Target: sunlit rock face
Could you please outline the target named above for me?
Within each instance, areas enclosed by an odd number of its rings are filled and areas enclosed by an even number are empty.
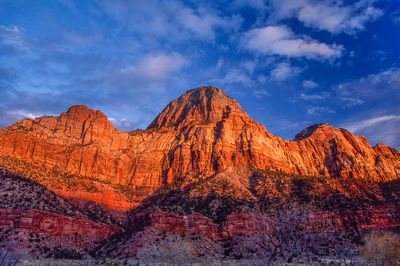
[[[206,177],[230,167],[250,167],[260,169],[269,169],[304,175],[317,175],[362,178],[377,180],[392,180],[400,177],[400,152],[380,144],[373,148],[364,137],[354,135],[344,129],[335,128],[327,124],[320,124],[305,129],[297,135],[294,141],[287,141],[272,135],[261,125],[249,117],[236,101],[228,96],[220,89],[213,87],[201,87],[194,90],[190,90],[169,104],[154,120],[146,130],[127,133],[117,130],[101,111],[92,110],[82,105],[73,106],[66,112],[57,117],[40,117],[33,120],[26,119],[0,130],[0,154],[57,169],[63,172],[95,177],[115,185],[119,184],[133,188],[144,188],[153,191],[178,178],[184,177],[189,179]],[[114,203],[102,202],[112,208]],[[126,209],[134,205],[126,204]]]
[[[364,137],[354,135],[347,130],[333,127],[327,124],[319,124],[303,130],[296,137],[294,141],[287,141],[273,135],[248,115],[235,100],[226,95],[221,89],[214,87],[202,87],[189,91],[170,103],[154,120],[145,131],[122,132],[115,128],[101,111],[92,110],[82,105],[73,106],[66,112],[57,117],[42,117],[22,120],[9,127],[0,130],[0,155],[9,157],[62,172],[87,177],[93,177],[106,183],[102,190],[117,186],[128,187],[132,190],[143,190],[149,193],[178,179],[195,180],[207,177],[231,167],[245,167],[256,169],[273,170],[302,175],[319,176],[327,176],[385,181],[394,180],[400,178],[400,152],[380,144],[373,148]],[[77,193],[63,192],[67,196],[98,201],[112,209],[127,209],[140,203],[142,196],[134,196],[134,200],[123,199],[124,203],[118,202],[118,194],[107,199],[88,193]],[[62,194],[63,188],[47,185]]]

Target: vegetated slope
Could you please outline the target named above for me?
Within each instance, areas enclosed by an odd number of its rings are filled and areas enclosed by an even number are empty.
[[[398,230],[400,226],[400,181],[378,182],[372,180],[341,179],[334,177],[322,177],[302,176],[272,171],[231,168],[208,178],[189,183],[177,181],[159,190],[145,201],[141,207],[134,209],[130,212],[126,231],[112,239],[100,250],[98,254],[122,258],[141,256],[141,249],[154,245],[162,249],[165,243],[161,246],[167,235],[177,236],[188,245],[196,247],[201,255],[206,246],[216,252],[210,255],[232,258],[239,254],[251,254],[251,250],[259,248],[249,243],[259,241],[257,237],[272,233],[278,221],[286,222],[300,218],[306,229],[300,232],[305,238],[319,237],[311,248],[318,254],[325,246],[325,255],[338,255],[340,250],[353,249],[365,233],[374,230]],[[321,231],[321,236],[310,235]],[[290,226],[284,223],[284,227]]]
[[[31,180],[9,173],[3,169],[0,169],[1,186],[0,189],[0,209],[19,210],[29,210],[33,209],[41,211],[56,213],[73,217],[82,218],[86,215],[69,203],[44,187]]]
[[[0,168],[0,249],[5,250],[14,256],[19,254],[24,257],[35,257],[78,258],[90,252],[100,243],[118,231],[118,226],[112,225],[113,217],[108,214],[102,215],[98,213],[90,213],[78,209],[65,200],[35,182],[20,176],[12,174]]]
[[[62,172],[57,167],[49,168],[38,162],[23,160],[9,156],[0,156],[0,167],[8,170],[12,172],[29,178],[36,181],[43,186],[61,196],[72,200],[80,206],[86,206],[94,202],[117,212],[123,212],[129,207],[137,205],[135,201],[135,195],[139,193],[121,185],[113,185],[106,181],[94,177]]]
[[[211,219],[216,223],[222,223],[231,213],[251,212],[265,214],[273,214],[281,209],[294,204],[312,207],[314,211],[330,213],[340,213],[349,210],[353,211],[384,208],[388,207],[394,212],[388,213],[392,218],[394,228],[400,225],[400,218],[396,211],[400,210],[400,181],[377,182],[372,180],[342,179],[332,177],[314,176],[302,176],[280,172],[260,170],[252,170],[232,168],[207,178],[188,184],[173,183],[158,191],[146,200],[141,207],[132,210],[131,214],[152,209],[160,210],[181,215],[186,215],[197,212]],[[364,218],[368,219],[367,211]],[[353,223],[356,228],[358,223]]]

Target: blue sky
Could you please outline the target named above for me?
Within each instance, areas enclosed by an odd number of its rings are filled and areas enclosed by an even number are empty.
[[[327,122],[338,127],[345,127],[357,134],[367,136],[373,144],[381,142],[396,148],[400,148],[400,0],[361,0],[355,1],[305,0],[195,1],[172,1],[153,0],[139,1],[117,0],[0,0],[0,126],[6,126],[18,119],[43,115],[57,115],[72,105],[80,103],[104,111],[118,128],[125,130],[145,128],[167,103],[189,89],[204,85],[217,85],[237,100],[248,113],[273,133],[287,139],[292,139],[299,130],[314,123]]]

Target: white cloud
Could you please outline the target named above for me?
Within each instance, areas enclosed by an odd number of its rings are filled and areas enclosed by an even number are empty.
[[[270,96],[270,94],[267,90],[263,89],[256,89],[252,91],[253,95],[257,98],[264,98],[262,97]]]
[[[22,48],[23,46],[23,30],[19,27],[14,25],[12,26],[8,26],[0,25],[0,39],[7,45],[13,46],[17,48]]]
[[[308,108],[307,109],[307,114],[312,115],[331,114],[336,112],[327,107],[313,106]]]
[[[259,11],[260,10],[264,10],[267,8],[264,1],[262,0],[237,0],[233,1],[233,6],[236,7],[250,7],[255,9]]]
[[[242,21],[237,17],[221,17],[216,10],[198,5],[186,5],[179,1],[164,1],[158,0],[136,1],[123,0],[119,1],[105,0],[100,2],[104,11],[130,30],[139,33],[143,36],[164,37],[169,41],[178,41],[189,38],[203,39],[209,41],[215,39],[215,31],[218,29],[235,29]]]
[[[329,97],[329,94],[325,92],[323,92],[319,94],[309,94],[301,93],[300,98],[307,101],[314,101],[321,100],[325,99]]]
[[[244,34],[241,45],[249,50],[264,54],[278,55],[290,57],[303,57],[317,59],[337,58],[341,56],[343,47],[335,44],[331,45],[319,42],[308,37],[297,37],[290,29],[285,26],[268,26],[266,27],[253,29]]]
[[[325,30],[335,34],[343,32],[351,34],[364,30],[366,22],[367,23],[375,20],[383,14],[382,10],[373,6],[372,1],[366,0],[362,0],[345,5],[342,1],[322,0],[299,0],[295,1],[291,0],[271,0],[271,6],[272,12],[271,19],[277,21],[290,18],[296,18],[305,25],[320,30]]]
[[[343,122],[342,126],[358,134],[365,135],[373,143],[381,142],[394,147],[399,147],[400,141],[400,117],[398,105],[400,101],[400,68],[391,68],[375,73],[374,73],[352,81],[340,84],[336,87],[337,97],[337,101],[342,107],[349,108],[356,106],[363,105],[362,108],[359,108],[360,113],[355,113],[356,109],[351,113],[353,118],[351,120]]]
[[[400,123],[400,115],[382,115],[384,116],[380,116],[362,120],[360,121],[354,122],[353,124],[349,124],[345,127],[348,129],[353,132],[357,132],[361,130],[369,127],[374,126],[377,124],[388,121],[399,121]]]
[[[253,83],[250,77],[246,72],[244,69],[233,68],[228,71],[222,78],[218,79],[212,79],[211,82],[214,83],[225,85],[236,84],[241,84],[245,86],[249,86],[253,84]]]
[[[240,64],[242,68],[246,69],[250,75],[254,73],[255,68],[257,67],[257,63],[254,61],[245,61]]]
[[[311,89],[319,87],[319,85],[315,82],[311,80],[304,80],[302,84],[303,88],[307,89]]]
[[[129,66],[120,70],[121,74],[140,78],[156,80],[163,80],[173,73],[181,69],[187,62],[182,55],[177,53],[165,54],[159,53],[161,54],[151,54],[145,57],[142,61],[137,64]]]
[[[136,125],[137,124],[125,118],[117,118],[109,117],[108,120],[116,127],[123,130],[133,130]]]
[[[116,89],[125,90],[134,90],[137,92],[147,90],[159,91],[165,89],[166,83],[170,80],[180,78],[174,74],[178,73],[188,62],[181,54],[174,52],[171,53],[152,53],[145,56],[139,61],[133,64],[108,74],[106,78],[110,86]]]
[[[39,114],[35,114],[31,112],[25,110],[19,109],[18,110],[14,110],[6,111],[6,115],[7,115],[14,121],[20,120],[26,118],[35,119],[35,118],[43,115]]]
[[[384,143],[392,147],[400,148],[400,114],[395,114],[393,115],[380,115],[370,116],[366,118],[360,119],[355,120],[351,122],[343,123],[342,127],[346,128],[354,133],[367,136],[370,142],[374,144],[379,143]]]
[[[395,25],[400,25],[400,10],[399,10],[395,12],[393,12],[391,16],[392,16],[392,20]]]
[[[302,70],[301,68],[297,67],[292,67],[289,63],[285,63],[285,62],[277,65],[271,72],[271,76],[273,79],[281,81],[289,79],[294,77],[298,75]]]
[[[361,105],[365,102],[364,101],[358,98],[348,97],[342,97],[340,100],[344,103],[344,107],[347,108],[349,108]]]
[[[336,88],[340,98],[345,102],[352,102],[355,104],[361,104],[366,101],[385,101],[389,100],[398,99],[400,95],[400,68],[391,68],[380,72],[368,75],[359,79],[352,81],[344,83],[339,84]]]
[[[59,3],[63,6],[75,12],[77,11],[77,8],[73,0],[58,0]]]

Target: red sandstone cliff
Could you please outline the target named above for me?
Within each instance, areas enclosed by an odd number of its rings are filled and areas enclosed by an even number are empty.
[[[86,177],[94,177],[112,187],[121,186],[136,190],[150,192],[183,176],[188,180],[207,177],[230,167],[247,167],[276,170],[303,175],[349,177],[382,181],[394,180],[400,178],[400,152],[382,145],[372,147],[364,137],[354,135],[348,131],[325,124],[314,126],[301,132],[294,141],[287,141],[272,135],[261,125],[249,117],[237,102],[216,87],[202,87],[187,92],[169,104],[150,125],[146,130],[128,133],[117,130],[102,112],[91,110],[84,106],[74,106],[58,117],[43,117],[23,120],[9,127],[0,130],[0,156],[6,156],[65,173],[71,173]],[[121,209],[136,205],[143,196],[135,196],[137,201],[117,205],[117,200],[100,202],[110,207]],[[91,199],[90,194],[75,193],[77,198]],[[100,196],[94,196],[92,200],[97,200]],[[66,192],[70,197],[75,195]]]

